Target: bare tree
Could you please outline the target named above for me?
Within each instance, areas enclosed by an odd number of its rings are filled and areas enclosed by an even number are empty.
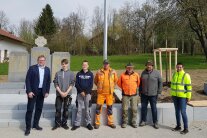
[[[149,42],[153,34],[154,29],[155,25],[155,19],[156,9],[149,3],[144,3],[141,9],[136,9],[134,12],[135,16],[134,17],[134,23],[133,21],[135,28],[133,29],[138,30],[135,32],[140,32],[139,35],[140,39],[141,37],[141,41],[143,44],[143,52],[146,53],[147,51],[147,47],[150,43]]]
[[[22,19],[20,23],[20,25],[18,29],[18,33],[21,38],[26,42],[32,44],[34,44],[34,33],[35,35],[34,31],[33,27],[34,29],[34,24],[31,22],[27,20],[23,19]]]
[[[0,28],[7,29],[8,23],[9,25],[9,20],[6,15],[4,11],[0,11]]]
[[[103,13],[103,9],[98,6],[96,7],[95,7],[91,23],[92,31],[92,36],[94,36],[98,35],[103,32],[104,19],[103,16],[104,18]]]

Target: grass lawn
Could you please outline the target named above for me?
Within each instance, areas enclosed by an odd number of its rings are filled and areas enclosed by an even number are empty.
[[[135,65],[135,69],[141,69],[141,70],[145,68],[145,64],[147,60],[153,60],[153,55],[151,54],[143,54],[139,55],[122,55],[108,56],[108,58],[112,67],[115,69],[124,69],[126,64],[129,62],[131,62]],[[205,62],[205,57],[201,55],[192,56],[188,55],[178,55],[178,62],[182,62],[184,65],[186,70],[187,69],[207,69],[207,62]],[[82,61],[85,59],[89,61],[91,71],[92,70],[96,70],[102,66],[102,62],[103,58],[102,56],[72,56],[71,63],[71,70],[75,71],[80,70]],[[166,63],[166,58],[165,54],[162,55],[163,65],[163,69],[165,69]],[[174,57],[172,54],[172,68],[174,68]],[[158,70],[159,68],[159,58],[157,54],[157,58]]]
[[[144,69],[145,63],[148,59],[153,60],[153,55],[151,54],[143,54],[139,55],[121,55],[109,56],[108,58],[112,67],[115,69],[124,69],[126,64],[129,62],[131,62],[135,65],[135,69]],[[102,65],[103,56],[71,56],[71,70],[76,71],[80,70],[82,61],[85,59],[89,61],[90,68],[91,70],[95,70],[99,69]],[[188,69],[207,69],[207,62],[205,62],[205,60],[204,56],[200,55],[193,56],[185,55],[178,55],[178,62],[180,62],[184,63],[185,68]],[[1,64],[0,65],[0,75],[4,75],[8,74],[8,64],[4,63],[3,63]],[[164,53],[162,57],[163,61],[163,69],[165,68],[166,64],[166,57]],[[172,57],[172,68],[174,68],[174,57]],[[158,68],[159,66],[159,58],[157,54],[157,58]]]
[[[7,75],[8,73],[8,63],[0,63],[0,75]]]

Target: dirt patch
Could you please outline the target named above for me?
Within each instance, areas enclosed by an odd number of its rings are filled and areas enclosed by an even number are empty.
[[[0,83],[3,82],[7,82],[8,80],[8,76],[6,75],[0,75]]]

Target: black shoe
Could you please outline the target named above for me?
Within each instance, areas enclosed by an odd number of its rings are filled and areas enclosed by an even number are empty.
[[[116,128],[116,125],[112,124],[111,125],[107,125],[110,127],[114,129]]]
[[[154,126],[152,126],[156,129],[159,129],[158,123],[154,123]]]
[[[99,129],[100,125],[95,124],[94,129]]]
[[[137,124],[133,124],[131,125],[133,128],[137,128],[139,126]]]
[[[33,126],[33,130],[34,129],[41,131],[43,130],[43,128],[39,126]]]
[[[70,129],[73,131],[81,127],[79,126],[74,126]]]
[[[25,134],[25,136],[28,136],[30,133],[30,129],[26,129]]]
[[[66,130],[70,129],[69,128],[67,124],[62,125],[62,129],[63,128]]]
[[[125,124],[124,122],[121,126],[122,128],[126,128],[127,126],[126,122]]]
[[[89,130],[93,130],[93,128],[91,124],[89,124],[86,126],[88,129]]]
[[[59,126],[55,125],[52,129],[53,130],[55,130],[61,126]]]
[[[187,134],[189,132],[188,129],[184,129],[184,130],[179,133],[181,134]]]
[[[180,131],[181,129],[181,127],[180,126],[176,126],[176,127],[171,130],[174,131]]]
[[[139,125],[141,127],[145,126],[146,124],[146,122],[142,121],[141,121]]]

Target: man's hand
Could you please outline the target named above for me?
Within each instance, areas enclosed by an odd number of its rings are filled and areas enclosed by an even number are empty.
[[[68,94],[65,92],[61,92],[60,94],[62,98],[65,98]]]
[[[47,98],[49,95],[49,93],[45,93],[45,96],[43,97]]]
[[[28,95],[29,98],[33,98],[35,96],[33,92],[29,92]]]
[[[187,98],[187,103],[190,103],[190,99]]]
[[[63,99],[64,93],[62,91],[58,93],[60,94],[60,95]]]
[[[84,97],[85,97],[85,92],[81,92],[81,96]]]

